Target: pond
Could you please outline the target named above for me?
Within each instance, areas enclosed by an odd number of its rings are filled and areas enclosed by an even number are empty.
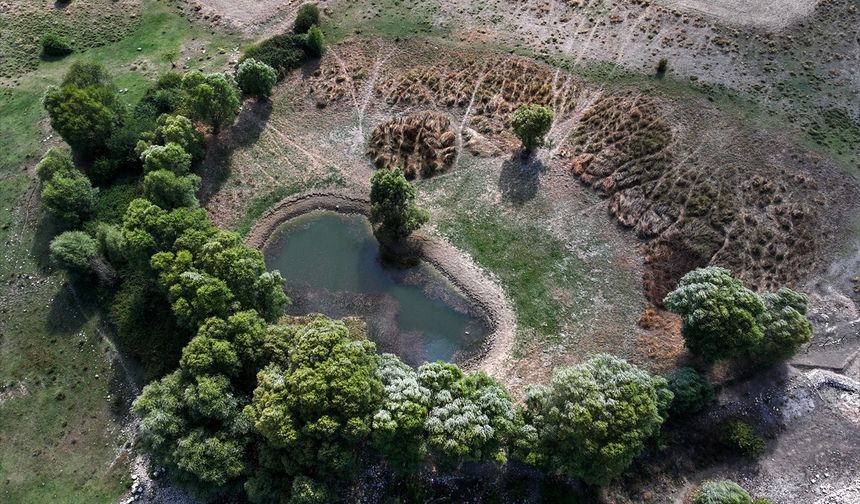
[[[395,353],[411,365],[438,360],[461,362],[477,355],[489,330],[486,322],[454,287],[432,267],[423,263],[413,266],[394,265],[383,262],[376,239],[367,218],[360,215],[345,215],[328,211],[316,211],[290,220],[283,224],[269,241],[264,252],[268,268],[280,270],[285,279],[285,286],[292,301],[286,312],[293,315],[321,313],[333,318],[358,315],[367,322],[369,338],[376,342],[378,351]]]

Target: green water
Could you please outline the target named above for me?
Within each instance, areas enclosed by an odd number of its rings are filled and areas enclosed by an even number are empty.
[[[483,319],[470,311],[469,303],[437,272],[425,264],[411,267],[395,266],[382,263],[377,242],[366,217],[319,211],[290,220],[280,228],[265,250],[267,267],[280,270],[286,281],[286,289],[294,304],[287,310],[293,314],[319,313],[338,318],[350,315],[362,316],[368,324],[369,337],[377,343],[379,351],[395,353],[411,364],[437,360],[462,361],[478,352],[488,329]]]

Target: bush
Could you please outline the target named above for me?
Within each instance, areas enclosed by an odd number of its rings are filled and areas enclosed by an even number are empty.
[[[272,37],[246,49],[243,60],[252,59],[265,63],[276,70],[279,78],[283,78],[290,70],[300,67],[307,58],[306,37],[302,35],[284,34]]]
[[[323,56],[325,40],[322,30],[316,26],[312,26],[306,36],[306,47],[308,56],[318,58]]]
[[[315,4],[304,4],[299,8],[293,28],[294,33],[299,34],[305,34],[310,30],[312,26],[319,24],[319,19],[320,15],[318,6]]]
[[[61,57],[69,54],[73,52],[70,42],[65,37],[53,32],[49,32],[42,37],[41,43],[43,56],[52,57]]]
[[[684,367],[670,374],[667,378],[669,389],[675,394],[670,407],[671,414],[683,415],[695,413],[700,411],[715,399],[713,389],[705,376],[699,373],[695,369]]]
[[[734,451],[753,458],[756,458],[765,452],[765,442],[754,430],[751,425],[742,420],[736,419],[725,423],[722,429],[722,440],[724,444]]]
[[[752,498],[745,490],[736,483],[726,480],[721,481],[707,481],[703,483],[694,498],[694,504],[752,504]]]
[[[134,177],[128,177],[100,191],[97,196],[94,208],[93,216],[93,220],[100,222],[111,224],[121,224],[125,213],[131,201],[139,197],[141,192],[138,178]]]
[[[239,87],[244,94],[252,96],[260,100],[266,99],[271,95],[273,87],[277,80],[277,72],[270,66],[251,58],[243,60],[239,65],[237,69],[236,80]]]

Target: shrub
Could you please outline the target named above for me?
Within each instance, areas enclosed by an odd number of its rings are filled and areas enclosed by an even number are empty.
[[[290,70],[300,67],[307,58],[306,37],[302,35],[284,34],[272,37],[246,49],[243,60],[252,59],[265,63],[275,69],[278,73],[279,78],[283,78]]]
[[[522,141],[523,147],[526,153],[530,152],[534,149],[544,145],[544,137],[551,127],[553,119],[553,112],[548,108],[541,105],[530,105],[521,107],[514,112],[511,118],[511,127],[518,138]]]
[[[668,59],[666,58],[661,58],[658,63],[657,70],[657,76],[662,78],[665,74],[667,70],[668,66]]]
[[[299,34],[305,34],[310,30],[312,26],[318,25],[320,16],[319,9],[316,4],[304,4],[299,8],[293,28],[294,33]]]
[[[713,389],[705,376],[699,373],[695,369],[684,367],[670,374],[667,378],[669,389],[675,394],[670,407],[672,414],[684,415],[698,412],[714,400],[714,393]]]
[[[801,346],[809,342],[812,334],[812,325],[806,317],[808,298],[804,295],[787,288],[781,288],[775,293],[766,293],[761,296],[766,309],[758,319],[763,331],[763,337],[761,342],[751,353],[754,359],[771,362],[775,362],[790,358],[798,351]]]
[[[267,99],[272,93],[272,89],[277,80],[277,72],[270,66],[252,58],[248,58],[238,65],[236,77],[237,83],[244,94],[252,96],[260,100]]]
[[[724,444],[734,451],[753,458],[760,456],[765,451],[765,442],[755,431],[750,424],[742,420],[734,419],[725,423],[722,428],[722,440]]]
[[[53,32],[49,32],[44,35],[41,40],[42,50],[42,55],[49,57],[61,57],[70,54],[73,50],[69,41],[65,37]]]
[[[752,504],[752,498],[745,490],[736,483],[726,480],[721,481],[706,481],[701,485],[694,498],[694,504]]]
[[[324,51],[325,38],[321,29],[315,25],[311,27],[306,36],[306,47],[308,56],[318,58],[322,56]]]

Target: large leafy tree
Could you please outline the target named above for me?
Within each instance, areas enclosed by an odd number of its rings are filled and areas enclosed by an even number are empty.
[[[804,295],[787,288],[781,288],[775,293],[766,293],[761,295],[766,309],[758,319],[763,331],[763,337],[759,345],[752,353],[754,358],[770,361],[778,361],[786,359],[794,355],[801,346],[809,342],[812,334],[812,326],[806,315],[808,298]]]
[[[51,242],[49,248],[51,258],[55,265],[72,274],[83,275],[91,273],[94,268],[94,264],[99,258],[98,242],[86,233],[79,231],[67,231],[55,237]]]
[[[429,220],[429,215],[426,211],[419,208],[415,205],[416,190],[405,178],[401,170],[380,169],[372,176],[370,197],[371,205],[371,222],[379,225],[378,232],[379,236],[386,240],[398,240],[406,237]]]
[[[152,145],[141,152],[141,159],[145,171],[149,172],[157,170],[168,170],[178,175],[184,175],[189,172],[192,162],[192,157],[180,144],[171,142],[164,145]]]
[[[111,135],[121,122],[124,114],[124,109],[116,94],[116,90],[103,67],[97,64],[87,63],[74,63],[70,69],[60,88],[49,89],[44,98],[43,104],[50,117],[52,127],[74,150],[86,155],[92,155],[104,149]]]
[[[196,193],[200,186],[201,180],[199,176],[192,174],[181,176],[169,170],[159,169],[145,174],[143,185],[144,196],[155,204],[166,209],[181,207],[197,207],[199,203],[196,197]]]
[[[95,203],[98,190],[92,186],[91,182],[83,173],[76,169],[56,171],[49,180],[43,183],[41,195],[43,203],[48,212],[64,222],[71,224],[78,224],[81,220],[92,212]]]
[[[530,387],[527,392],[524,414],[523,446],[532,445],[520,454],[526,461],[595,485],[603,485],[625,470],[641,451],[646,440],[659,431],[672,398],[665,379],[653,376],[621,359],[607,355],[598,355],[579,365],[557,370],[549,386]]]
[[[260,100],[268,99],[277,80],[278,75],[275,69],[268,65],[252,58],[248,58],[241,62],[237,68],[236,77],[237,84],[244,94],[254,97]]]
[[[193,160],[196,161],[203,159],[205,153],[203,136],[195,127],[191,120],[184,116],[180,115],[172,115],[162,114],[157,120],[157,126],[155,132],[155,141],[163,145],[167,145],[174,143],[182,147],[185,151],[191,155]]]
[[[427,452],[427,446],[424,425],[431,406],[431,391],[419,383],[417,372],[394,355],[384,354],[379,357],[378,374],[382,382],[383,392],[381,405],[373,417],[372,432],[373,445],[390,467],[400,474],[414,474],[425,459]]]
[[[430,451],[443,467],[453,467],[464,461],[490,460],[502,463],[506,461],[506,445],[516,426],[516,411],[509,395],[500,383],[482,372],[465,374],[454,364],[441,362],[423,364],[418,371],[418,383],[431,392],[431,407],[425,426]]]
[[[727,269],[712,266],[691,271],[682,278],[677,288],[666,296],[664,303],[668,309],[683,316],[682,334],[690,351],[709,360],[718,360],[738,356],[757,346],[761,342],[764,335],[758,320],[765,311],[765,305],[759,295],[743,286],[741,282],[733,278]]]
[[[535,104],[520,107],[515,111],[511,117],[511,127],[515,134],[522,142],[523,147],[526,154],[544,145],[544,137],[548,133],[553,121],[553,114],[550,109],[542,105]]]
[[[271,365],[260,372],[252,403],[244,409],[256,430],[267,441],[267,448],[261,455],[261,463],[267,470],[258,474],[249,484],[251,497],[259,501],[266,501],[278,487],[287,492],[295,477],[304,476],[318,482],[338,482],[355,471],[357,451],[360,441],[370,432],[373,413],[377,410],[382,391],[382,384],[377,374],[377,363],[374,345],[365,339],[353,337],[343,323],[320,318],[296,328],[290,342],[285,366]]]
[[[197,70],[186,73],[182,80],[182,87],[185,97],[183,106],[189,113],[191,118],[202,121],[210,125],[216,135],[225,126],[232,124],[240,107],[241,102],[237,87],[232,77],[222,73],[203,74]]]

